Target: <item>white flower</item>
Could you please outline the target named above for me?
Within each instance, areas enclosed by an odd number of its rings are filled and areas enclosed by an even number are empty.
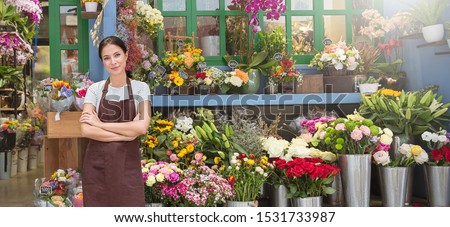
[[[320,155],[320,159],[324,160],[323,161],[331,163],[336,161],[337,160],[337,156],[334,153],[326,151],[327,152],[321,152]]]
[[[293,157],[304,158],[311,158],[311,151],[309,148],[301,146],[292,147],[289,147],[288,150],[287,154],[285,156],[285,160],[288,161],[292,160]]]
[[[391,144],[393,140],[392,137],[385,134],[384,134],[380,136],[380,142],[385,145],[389,145]]]
[[[399,152],[404,155],[409,156],[411,156],[411,146],[413,145],[407,144],[402,144],[399,148]]]
[[[243,82],[240,78],[236,76],[232,76],[229,81],[233,86],[240,87],[242,86]]]
[[[211,85],[213,81],[208,77],[207,76],[204,80],[204,83],[207,85]]]
[[[418,156],[414,156],[414,160],[417,162],[415,163],[422,164],[428,161],[429,158],[427,153],[424,151],[422,151]]]
[[[302,146],[306,147],[308,146],[307,142],[303,139],[299,137],[292,139],[291,142],[291,146]]]
[[[148,171],[150,170],[146,167],[145,167],[141,169],[141,172],[146,173],[150,172]]]
[[[165,178],[163,174],[162,173],[158,173],[156,176],[156,181],[161,182],[163,182]]]
[[[156,182],[155,176],[151,175],[149,176],[148,177],[146,183],[147,186],[152,187]]]
[[[278,158],[283,156],[284,154],[284,150],[288,147],[289,143],[288,141],[284,140],[279,140],[273,137],[269,137],[263,144],[263,149],[268,152],[269,156],[269,158]]]
[[[447,137],[444,135],[438,135],[438,141],[443,143],[447,141]]]
[[[193,123],[193,119],[189,117],[182,116],[178,118],[177,118],[175,127],[179,130],[185,132],[187,132],[193,128],[192,123]]]
[[[384,134],[388,135],[389,136],[393,137],[393,132],[388,128],[384,128],[383,130]]]
[[[432,100],[434,101],[430,104],[429,108],[431,112],[432,113],[438,109],[439,107],[443,105],[443,103],[437,103],[439,102],[435,99]]]
[[[384,166],[388,165],[391,161],[389,155],[390,154],[386,151],[379,151],[374,154],[373,153],[373,157],[376,163],[381,165]]]
[[[320,158],[321,156],[322,151],[321,151],[318,149],[314,148],[310,148],[310,156],[313,158]]]
[[[421,136],[422,140],[426,141],[427,142],[431,141],[431,139],[432,133],[431,133],[427,131],[426,131],[424,132],[423,132]]]

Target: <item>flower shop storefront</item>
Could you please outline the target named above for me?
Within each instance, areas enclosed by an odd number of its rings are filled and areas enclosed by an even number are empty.
[[[411,52],[402,47],[423,38],[408,39],[422,27],[405,4],[397,15],[388,11],[386,1],[326,1],[290,0],[286,1],[218,0],[95,1],[101,3],[96,12],[85,12],[87,0],[49,0],[50,27],[55,29],[50,35],[50,77],[34,78],[32,91],[22,90],[28,98],[26,108],[20,116],[2,113],[8,119],[2,120],[0,155],[16,149],[31,151],[33,146],[44,149],[44,180],[35,181],[36,206],[83,206],[83,160],[88,140],[82,137],[79,120],[87,91],[93,83],[109,78],[97,56],[99,41],[106,36],[114,35],[124,40],[128,49],[127,69],[133,79],[149,85],[152,117],[146,133],[137,138],[141,154],[141,170],[146,206],[225,206],[246,207],[269,206],[277,207],[334,206],[366,207],[371,206],[450,206],[450,153],[448,147],[449,97],[436,87],[423,85],[420,89],[410,85]],[[0,161],[7,164],[10,156],[2,155]],[[6,78],[13,77],[14,71],[5,71]],[[441,43],[424,44],[424,48]],[[374,89],[365,91],[370,84]]]

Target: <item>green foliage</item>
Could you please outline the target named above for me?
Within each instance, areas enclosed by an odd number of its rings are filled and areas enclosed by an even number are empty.
[[[0,76],[1,74],[0,83],[0,88],[4,87],[15,88],[21,90],[23,87],[23,78],[22,73],[19,69],[10,67],[8,66],[0,66]]]
[[[400,59],[396,59],[395,61],[388,63],[389,62],[381,63],[377,64],[374,68],[369,71],[372,72],[380,74],[380,78],[382,76],[390,78],[397,80],[398,79],[407,77],[405,72],[400,70],[403,63],[404,62]]]
[[[359,83],[361,84],[375,84],[379,83],[379,82],[381,78],[376,78],[372,76],[371,76],[366,79],[368,80],[362,81]]]
[[[34,22],[32,23],[28,23],[28,18],[26,17],[20,17],[22,16],[16,13],[16,9],[15,7],[10,5],[8,6],[5,5],[3,0],[0,0],[0,22],[7,23],[5,24],[14,27],[16,31],[18,31],[25,39],[30,40],[36,33],[33,28],[35,24]]]
[[[447,6],[450,0],[422,0],[414,4],[404,0],[401,0],[401,2],[409,6],[410,6],[409,13],[411,13],[411,17],[420,22],[425,26],[428,26],[437,24],[440,17],[443,13]]]
[[[259,48],[263,51],[267,52],[269,58],[273,58],[273,57],[276,53],[280,53],[282,54],[286,52],[286,47],[287,43],[285,37],[285,32],[281,27],[277,27],[276,29],[269,33],[267,32],[258,32],[259,40]]]
[[[445,123],[450,121],[450,116],[447,112],[450,103],[440,103],[443,97],[438,95],[430,89],[424,94],[418,91],[412,92],[406,92],[402,91],[399,97],[395,97],[385,96],[381,94],[376,94],[369,96],[363,96],[359,111],[361,115],[374,121],[377,125],[390,128],[396,135],[405,134],[407,137],[419,135],[428,130],[436,131],[438,128],[443,127]]]

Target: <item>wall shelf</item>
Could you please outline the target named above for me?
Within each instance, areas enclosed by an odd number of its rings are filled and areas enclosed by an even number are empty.
[[[440,40],[440,41],[429,43],[428,43],[417,45],[417,48],[420,48],[430,46],[434,46],[447,45],[447,41],[445,40]]]
[[[13,111],[16,109],[12,108],[0,108],[0,112],[3,111]],[[22,111],[25,109],[21,108],[18,108],[17,111]]]
[[[310,94],[254,94],[232,95],[179,95],[175,96],[165,95],[156,95],[151,97],[152,107],[193,107],[232,106],[266,106],[289,105],[339,104],[359,104],[361,100],[361,96],[360,93],[314,93]]]
[[[435,55],[446,55],[450,54],[450,51],[446,51],[442,52],[436,52]]]

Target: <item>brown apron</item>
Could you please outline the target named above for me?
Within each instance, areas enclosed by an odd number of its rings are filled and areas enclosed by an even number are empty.
[[[83,166],[83,181],[84,205],[91,207],[133,207],[144,206],[145,202],[143,181],[141,175],[140,153],[137,140],[116,142],[103,142],[94,140],[90,140],[85,154]],[[125,122],[132,121],[136,115],[135,101],[133,95],[130,81],[127,77],[127,87],[129,99],[120,101],[110,101],[105,99],[110,81],[108,78],[104,86],[98,112],[98,116],[102,122]]]

